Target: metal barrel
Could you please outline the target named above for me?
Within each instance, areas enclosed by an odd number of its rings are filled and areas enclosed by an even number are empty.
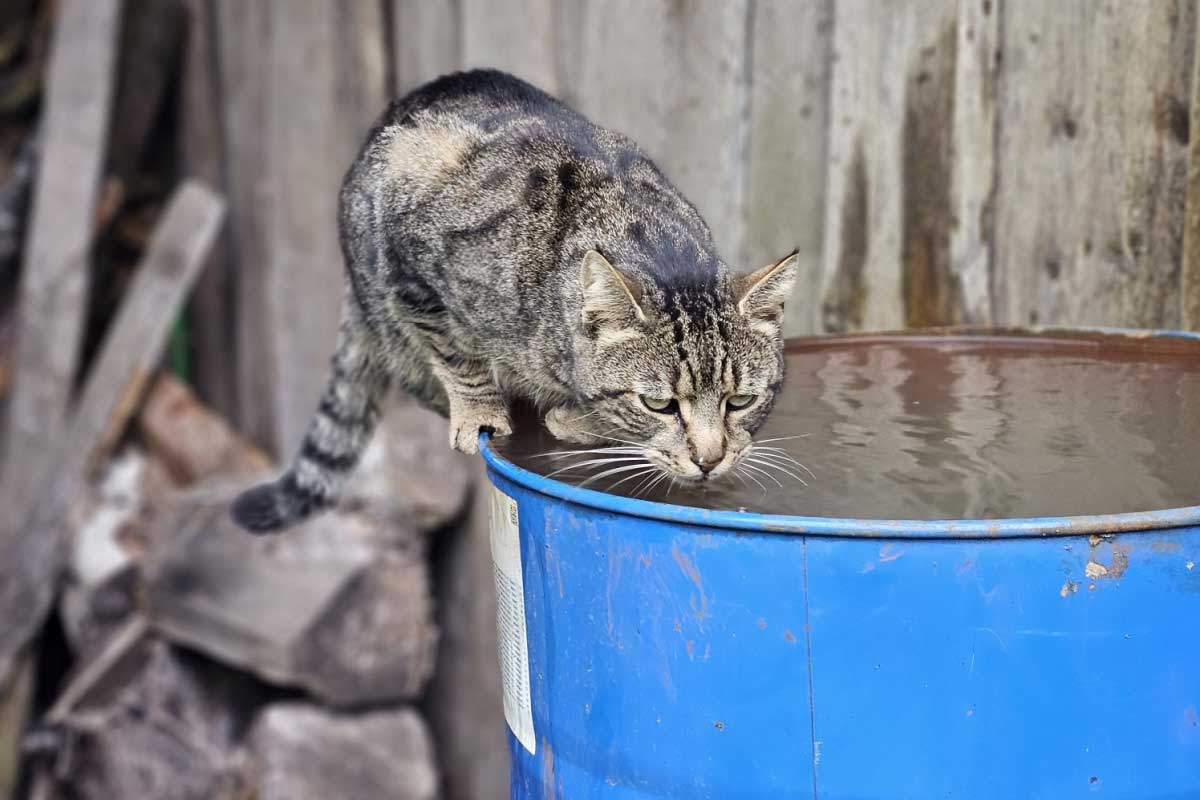
[[[653,798],[977,798],[1200,798],[1200,506],[1137,514],[991,521],[880,521],[768,516],[671,506],[580,489],[522,470],[487,447],[483,448],[493,492],[492,544],[499,600],[500,645],[511,758],[511,797],[522,800],[649,800]]]

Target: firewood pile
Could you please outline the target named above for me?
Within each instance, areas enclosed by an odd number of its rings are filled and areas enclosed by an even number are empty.
[[[233,526],[228,501],[251,481],[278,470],[316,398],[334,340],[328,324],[298,325],[297,319],[334,320],[341,296],[311,293],[341,281],[333,217],[306,227],[303,246],[268,248],[299,219],[318,219],[335,203],[337,178],[383,100],[364,90],[355,109],[308,110],[307,123],[266,125],[252,113],[280,90],[279,53],[291,48],[253,40],[254,5],[200,0],[8,0],[0,6],[0,609],[0,798],[131,800],[458,798],[507,797],[506,756],[495,656],[494,606],[479,467],[448,449],[445,421],[397,396],[341,507],[280,537],[256,538]],[[294,37],[327,44],[300,48],[313,62],[304,79],[352,79],[357,66],[339,62],[346,36],[369,33],[368,19],[323,39],[334,19],[287,15]],[[283,128],[323,166],[297,176],[290,161],[254,158]],[[313,310],[279,313],[281,281]],[[319,212],[293,208],[311,198]]]

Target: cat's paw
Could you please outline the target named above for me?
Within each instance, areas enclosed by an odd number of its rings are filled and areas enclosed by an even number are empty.
[[[567,442],[582,444],[596,443],[603,440],[591,434],[583,422],[584,414],[580,410],[569,407],[556,407],[547,412],[544,422],[547,428],[557,439]]]
[[[506,408],[489,406],[473,406],[463,409],[451,409],[449,438],[451,447],[466,454],[474,454],[478,452],[478,439],[481,430],[487,430],[494,436],[506,436],[512,434],[512,423]]]

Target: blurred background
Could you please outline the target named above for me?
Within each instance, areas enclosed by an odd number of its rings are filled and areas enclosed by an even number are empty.
[[[640,142],[705,215],[729,264],[748,271],[799,247],[804,267],[786,318],[788,334],[946,325],[1200,328],[1200,155],[1189,134],[1197,115],[1196,0],[200,0],[2,0],[0,15],[0,798],[507,798],[486,507],[478,463],[447,451],[445,423],[398,397],[343,508],[283,538],[261,541],[234,530],[223,513],[232,492],[294,450],[314,408],[334,342],[343,279],[334,217],[339,180],[387,100],[449,70],[492,65],[518,74]]]

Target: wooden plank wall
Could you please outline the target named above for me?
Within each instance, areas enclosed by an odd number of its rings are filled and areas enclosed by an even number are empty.
[[[952,324],[1200,327],[1200,181],[1190,132],[1196,115],[1197,0],[887,0],[734,0],[718,3],[671,0],[381,0],[338,15],[322,3],[289,4],[196,0],[215,3],[231,198],[240,331],[235,349],[245,393],[241,423],[268,447],[294,442],[312,405],[333,339],[340,275],[332,215],[337,180],[387,92],[402,92],[451,69],[489,65],[512,71],[563,97],[591,117],[637,138],[706,215],[725,258],[737,269],[750,270],[796,247],[802,254],[802,276],[785,320],[788,334]]]
[[[946,324],[1200,326],[1200,286],[1200,243],[1184,263],[1188,173],[1197,30],[1197,3],[1005,0],[752,0],[730,3],[517,1],[501,6],[464,0],[447,4],[442,35],[457,43],[459,66],[499,65],[557,92],[588,114],[637,138],[704,212],[729,263],[746,270],[797,246],[805,267],[786,321],[789,334]],[[401,55],[398,86],[413,85],[445,69],[447,61],[404,62]],[[421,46],[422,36],[410,28],[411,46],[397,36],[397,52]]]

